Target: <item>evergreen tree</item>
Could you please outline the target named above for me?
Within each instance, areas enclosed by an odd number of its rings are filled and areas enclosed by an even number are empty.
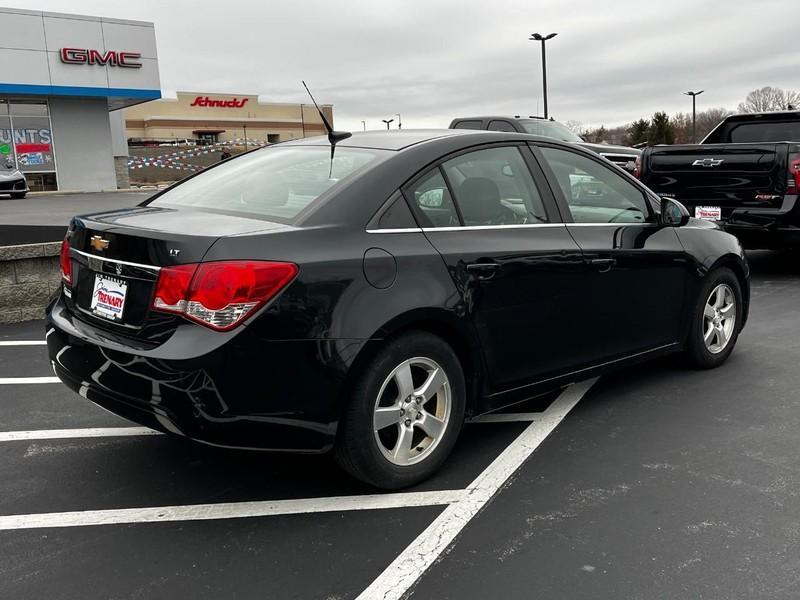
[[[673,144],[675,141],[675,129],[668,116],[665,112],[656,112],[653,116],[648,132],[648,142],[650,145],[663,144]]]
[[[631,145],[641,144],[647,142],[650,126],[650,122],[645,119],[640,119],[630,124],[628,131],[628,140]]]

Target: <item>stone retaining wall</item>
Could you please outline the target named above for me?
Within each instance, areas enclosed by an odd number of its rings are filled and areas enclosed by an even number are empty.
[[[59,291],[60,281],[60,266],[59,262],[60,242],[9,246],[0,246],[0,323],[10,323],[44,318],[44,311],[51,297]]]

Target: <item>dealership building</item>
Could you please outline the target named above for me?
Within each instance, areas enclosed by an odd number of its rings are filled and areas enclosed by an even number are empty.
[[[3,32],[0,47],[0,158],[3,164],[12,161],[25,173],[32,190],[108,190],[127,185],[127,148],[122,109],[162,97],[153,23],[15,9],[0,8],[0,23]]]
[[[126,108],[124,112],[126,135],[132,145],[191,142],[204,143],[230,142],[243,139],[271,143],[321,134],[325,132],[322,122],[313,104],[261,102],[257,95],[239,94],[218,94],[203,92],[177,92],[176,98],[166,98]],[[321,105],[322,109],[329,121],[333,123],[333,110],[331,105]]]

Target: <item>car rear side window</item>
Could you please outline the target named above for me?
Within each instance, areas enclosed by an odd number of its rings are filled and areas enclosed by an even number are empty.
[[[548,220],[541,197],[526,163],[516,146],[483,149],[458,156],[442,164],[466,226],[486,226],[546,223]]]
[[[643,223],[651,220],[651,214],[643,192],[626,178],[623,174],[592,159],[575,152],[542,146],[541,151],[554,174],[575,223]]]
[[[338,147],[332,160],[330,146],[287,146],[258,150],[225,162],[177,185],[156,198],[151,204],[155,206],[181,206],[260,216],[289,223],[325,192],[365,168],[376,159],[381,151]]]
[[[516,130],[509,122],[500,120],[494,120],[489,123],[487,129],[491,131],[508,132],[516,132]]]
[[[481,120],[463,120],[465,121],[460,121],[454,124],[452,128],[457,129],[464,129],[479,130],[483,128]]]
[[[451,227],[460,225],[459,217],[444,179],[439,169],[435,168],[411,185],[406,194],[412,206],[421,227]]]

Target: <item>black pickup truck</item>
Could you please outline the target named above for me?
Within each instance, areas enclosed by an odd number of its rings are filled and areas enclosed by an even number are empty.
[[[750,248],[771,248],[800,247],[800,145],[800,110],[733,115],[723,120],[699,145],[654,146],[644,149],[635,173],[647,186],[659,195],[676,199],[685,205],[695,217],[719,222],[725,230],[738,236],[744,246]]]

